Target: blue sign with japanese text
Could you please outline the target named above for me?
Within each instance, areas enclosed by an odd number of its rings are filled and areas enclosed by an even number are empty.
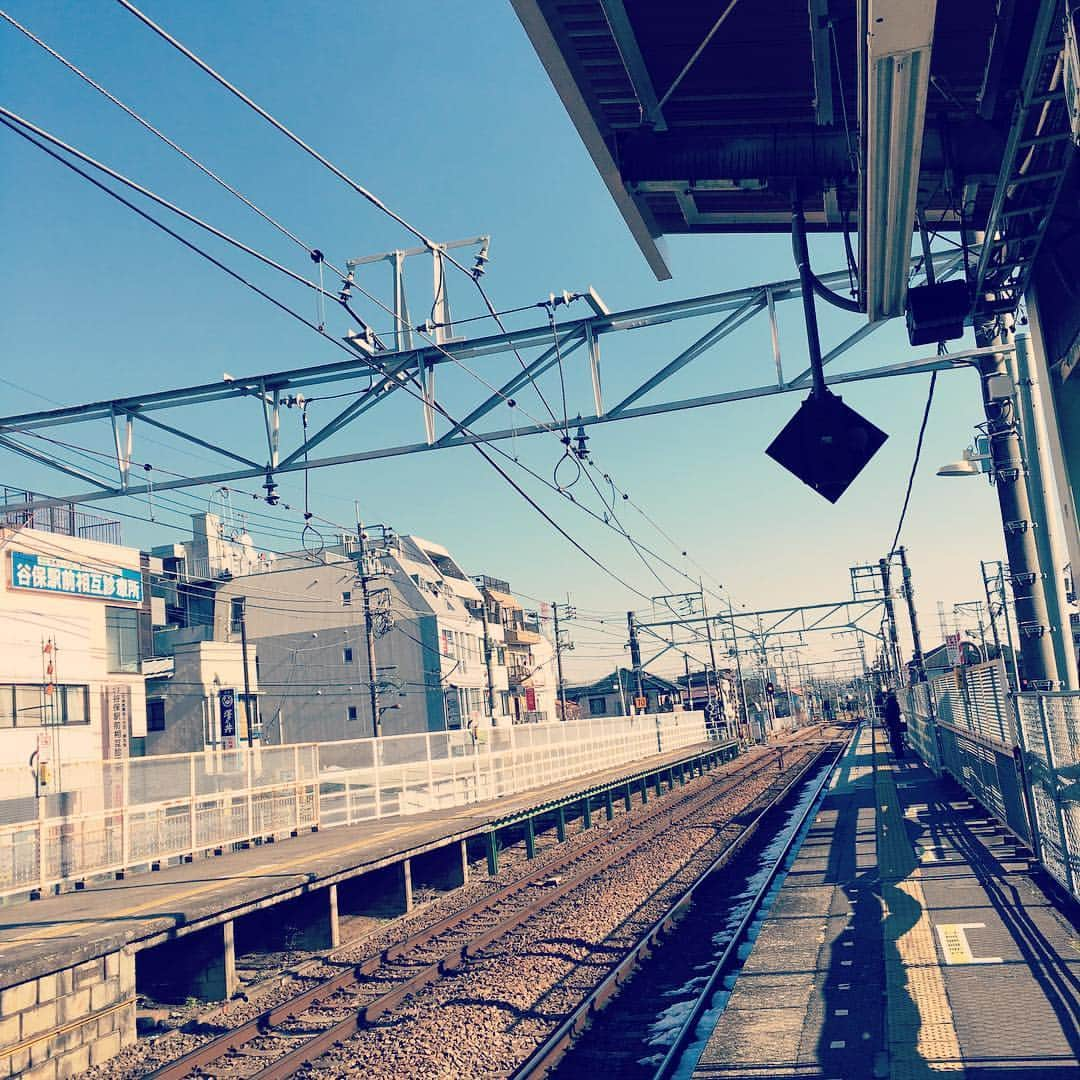
[[[94,567],[62,558],[18,551],[11,551],[11,584],[14,588],[58,594],[142,604],[143,599],[143,585],[140,571],[131,569]]]
[[[219,694],[219,710],[221,735],[223,740],[234,740],[236,736],[236,724],[235,693],[234,689],[220,689]]]

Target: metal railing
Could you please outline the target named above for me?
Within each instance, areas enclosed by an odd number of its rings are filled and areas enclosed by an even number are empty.
[[[1009,693],[1006,673],[1002,661],[957,668],[903,691],[900,702],[908,725],[907,742],[934,771],[949,773],[1018,836],[1029,842],[1047,871],[1072,894],[1080,899],[1080,693]]]
[[[702,713],[685,712],[558,723],[511,725],[482,729],[476,734],[459,730],[356,740],[61,764],[57,794],[35,799],[32,776],[27,768],[0,769],[0,896],[45,891],[62,884],[205,853],[256,840],[463,805],[563,781],[708,741]]]

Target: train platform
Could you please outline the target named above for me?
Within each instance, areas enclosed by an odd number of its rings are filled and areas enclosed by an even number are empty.
[[[543,814],[564,820],[564,807],[588,812],[611,804],[612,797],[629,799],[631,789],[645,797],[695,770],[710,768],[736,755],[735,744],[711,742],[689,747],[496,800],[329,829],[114,880],[91,882],[78,891],[0,906],[0,991],[93,959],[202,935],[205,930],[269,907],[310,931],[305,940],[314,947],[330,948],[337,944],[338,911],[408,911],[414,885],[428,884],[450,889],[468,877],[467,841],[482,837],[497,866],[499,831],[518,826],[532,831],[530,823]],[[226,970],[218,988],[225,997],[235,983]]]
[[[881,1078],[916,1080],[947,1074],[974,1080],[1029,1080],[1080,1077],[1080,946],[1075,907],[1034,867],[1025,848],[948,778],[939,779],[917,759],[892,760],[880,733],[864,727],[848,752],[764,923],[693,1074],[696,1080],[759,1080]]]

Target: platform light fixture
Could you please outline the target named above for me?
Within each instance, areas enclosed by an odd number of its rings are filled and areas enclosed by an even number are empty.
[[[865,241],[865,284],[867,313],[871,322],[904,314],[918,186],[937,0],[864,0],[866,13],[866,47],[864,93],[865,141],[862,218]]]

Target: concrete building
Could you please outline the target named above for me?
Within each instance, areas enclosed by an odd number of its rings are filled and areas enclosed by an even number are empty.
[[[155,549],[164,572],[154,586],[166,618],[154,637],[161,660],[149,687],[149,751],[163,753],[221,745],[220,694],[224,689],[235,703],[237,739],[246,737],[241,627],[247,637],[248,677],[255,736],[268,744],[370,737],[375,733],[362,590],[366,582],[372,614],[380,734],[394,735],[498,723],[551,721],[556,717],[552,647],[541,632],[539,615],[525,612],[502,581],[481,588],[467,576],[445,547],[423,538],[373,528],[365,538],[364,582],[359,578],[357,541],[349,536],[319,555],[260,556],[243,529],[230,529],[214,514],[194,515],[192,541]]]
[[[146,731],[143,658],[150,650],[150,559],[134,548],[121,546],[119,525],[69,508],[57,508],[60,513],[38,512],[24,521],[0,520],[0,551],[3,563],[0,591],[0,763],[11,777],[3,798],[49,796],[49,812],[77,812],[99,808],[109,792],[102,790],[100,762],[141,754]],[[89,768],[73,766],[74,761],[90,763]],[[109,540],[90,539],[96,534]]]
[[[509,582],[481,574],[475,580],[482,591],[487,608],[490,633],[497,641],[499,661],[506,666],[506,695],[503,711],[515,723],[546,723],[557,719],[557,692],[553,645],[543,634],[541,613],[525,609],[513,595]]]

